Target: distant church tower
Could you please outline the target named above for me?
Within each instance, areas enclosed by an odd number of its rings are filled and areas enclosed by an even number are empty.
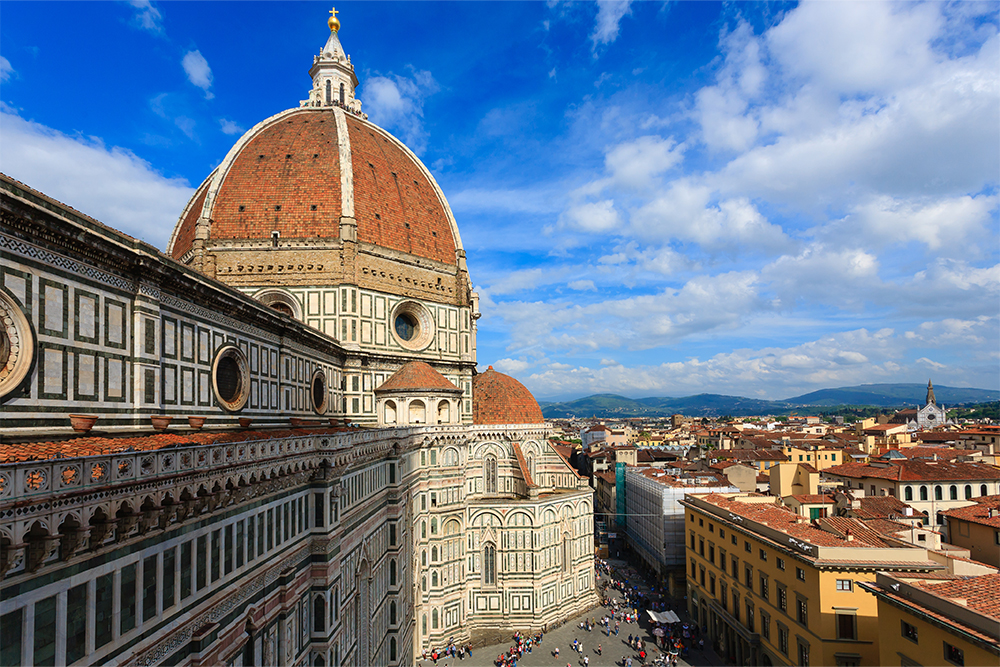
[[[944,425],[948,422],[944,407],[937,404],[932,383],[929,379],[925,404],[922,408],[917,411],[916,420],[916,425],[911,421],[909,425],[911,430],[918,429],[928,429]]]

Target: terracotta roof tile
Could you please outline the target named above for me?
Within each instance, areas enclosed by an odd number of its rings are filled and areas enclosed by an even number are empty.
[[[976,504],[960,508],[953,509],[942,512],[944,516],[968,522],[1000,528],[1000,495],[974,497],[972,499]]]
[[[473,379],[473,423],[478,424],[520,424],[545,423],[541,410],[533,396],[520,382],[509,376],[497,372],[490,366],[486,372],[475,375]]]
[[[860,463],[850,463],[825,469],[824,474],[853,478],[863,478],[868,477],[899,481],[992,480],[1000,479],[1000,469],[986,464],[944,461],[930,461],[923,459],[895,460],[883,466]]]
[[[462,392],[459,388],[445,378],[436,370],[424,361],[413,361],[404,365],[374,391],[379,392],[417,390],[433,390],[453,392]]]

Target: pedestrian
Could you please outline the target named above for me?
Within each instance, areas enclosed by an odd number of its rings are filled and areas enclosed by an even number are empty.
[[[554,657],[558,658],[559,656],[559,648],[560,647],[556,646],[553,653]]]
[[[598,644],[597,651],[598,656],[602,655],[602,648],[601,644]]]

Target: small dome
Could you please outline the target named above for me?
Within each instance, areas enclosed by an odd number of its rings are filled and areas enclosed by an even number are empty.
[[[461,393],[461,390],[445,378],[437,371],[427,363],[420,361],[413,361],[404,365],[374,391],[378,393],[396,391],[441,391]]]
[[[524,424],[545,423],[540,407],[530,391],[514,378],[495,371],[491,365],[486,372],[473,376],[473,424]]]

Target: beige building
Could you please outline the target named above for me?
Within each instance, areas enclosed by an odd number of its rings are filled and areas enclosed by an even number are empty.
[[[949,539],[952,544],[969,550],[972,559],[1000,568],[1000,495],[974,497],[966,506],[944,511],[943,515],[947,523]]]

